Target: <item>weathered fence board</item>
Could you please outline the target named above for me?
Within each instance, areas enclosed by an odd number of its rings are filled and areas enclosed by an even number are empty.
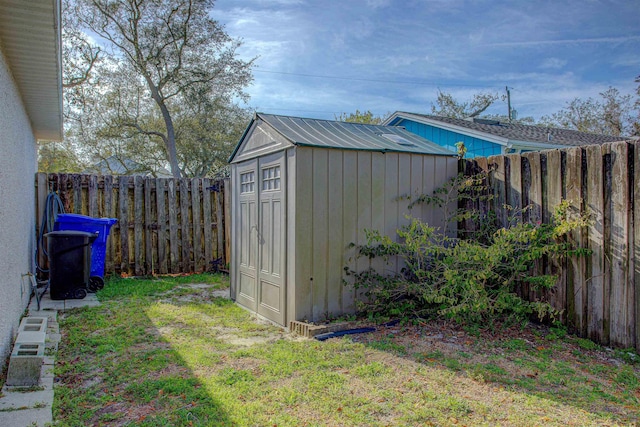
[[[66,212],[77,213],[94,217],[107,217],[119,219],[111,231],[106,251],[105,274],[142,275],[203,272],[212,269],[214,259],[221,258],[222,267],[229,262],[225,247],[228,243],[228,208],[224,202],[228,199],[221,181],[193,178],[179,180],[136,176],[107,176],[68,174],[50,174],[38,173],[35,180],[37,212],[39,227],[46,197],[50,189],[56,190],[60,196]],[[47,263],[42,256],[38,262]]]
[[[604,201],[602,173],[603,169],[601,146],[590,146],[585,149],[586,153],[587,173],[585,195],[585,205],[591,216],[592,221],[588,229],[587,248],[592,252],[586,259],[587,295],[589,309],[587,313],[587,336],[594,341],[601,342],[605,341],[604,326],[605,317],[604,310],[605,299],[604,284],[604,248],[603,244],[604,230]]]
[[[200,179],[191,179],[192,210],[193,245],[194,255],[194,267],[196,272],[200,272],[204,271],[204,260],[202,254],[202,229],[201,214],[200,191]]]
[[[640,155],[637,142],[619,142],[601,146],[579,147],[518,155],[493,156],[486,159],[466,160],[460,169],[468,173],[482,169],[490,171],[487,181],[493,200],[488,207],[496,212],[499,224],[506,225],[512,220],[522,220],[534,223],[551,221],[554,209],[563,200],[568,201],[570,217],[588,213],[591,220],[589,226],[572,231],[567,238],[575,247],[588,249],[592,252],[587,256],[549,257],[535,267],[531,274],[541,271],[557,276],[556,286],[548,293],[534,293],[522,288],[520,293],[534,299],[546,296],[553,307],[562,312],[562,320],[577,333],[602,344],[640,349],[640,225],[635,225],[635,218],[640,218],[640,203],[635,203],[636,189],[640,186]],[[475,207],[483,211],[487,208],[479,200]],[[524,212],[521,218],[517,212]],[[504,204],[512,205],[505,209]]]

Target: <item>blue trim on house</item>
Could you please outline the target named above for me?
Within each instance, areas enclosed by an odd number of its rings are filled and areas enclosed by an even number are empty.
[[[406,119],[395,120],[389,125],[402,126],[407,130],[454,152],[457,152],[456,143],[462,141],[467,149],[466,158],[483,157],[502,154],[502,146],[493,142],[436,127]]]

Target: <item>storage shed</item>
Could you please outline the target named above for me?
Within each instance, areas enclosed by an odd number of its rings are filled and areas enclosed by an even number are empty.
[[[354,312],[357,295],[345,274],[345,266],[360,272],[370,267],[383,267],[381,260],[355,259],[352,244],[365,244],[365,229],[375,229],[390,236],[396,236],[396,229],[409,222],[408,215],[421,217],[431,224],[444,225],[441,210],[426,206],[408,209],[409,200],[405,196],[430,193],[457,174],[457,161],[454,153],[400,127],[372,125],[281,116],[256,113],[231,157],[232,221],[231,296],[240,305],[283,327],[295,320],[319,321]]]

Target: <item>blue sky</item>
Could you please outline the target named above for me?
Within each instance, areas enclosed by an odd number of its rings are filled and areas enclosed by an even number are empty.
[[[248,89],[250,107],[269,113],[330,119],[342,112],[349,113],[359,109],[381,114],[398,110],[428,113],[439,89],[465,101],[479,91],[505,93],[505,86],[511,87],[512,105],[520,116],[538,117],[557,111],[575,98],[595,97],[612,85],[624,93],[633,93],[638,84],[633,81],[640,71],[640,1],[557,0],[553,1],[485,0],[218,0],[213,11],[213,17],[223,24],[230,35],[245,41],[238,53],[245,59],[256,57],[253,83]],[[506,102],[499,102],[488,113],[507,114]]]

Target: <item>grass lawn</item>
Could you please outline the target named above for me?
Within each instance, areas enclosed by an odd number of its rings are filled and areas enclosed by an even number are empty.
[[[152,279],[112,279],[98,295],[103,304],[99,307],[70,310],[59,315],[62,339],[56,361],[54,418],[59,425],[222,426],[478,426],[545,426],[634,425],[640,418],[640,364],[635,353],[608,350],[553,329],[532,326],[522,331],[509,330],[499,334],[470,334],[448,324],[382,327],[377,332],[321,342],[290,336],[280,329],[254,321],[247,312],[219,295],[218,290],[228,287],[227,277],[216,275]]]

